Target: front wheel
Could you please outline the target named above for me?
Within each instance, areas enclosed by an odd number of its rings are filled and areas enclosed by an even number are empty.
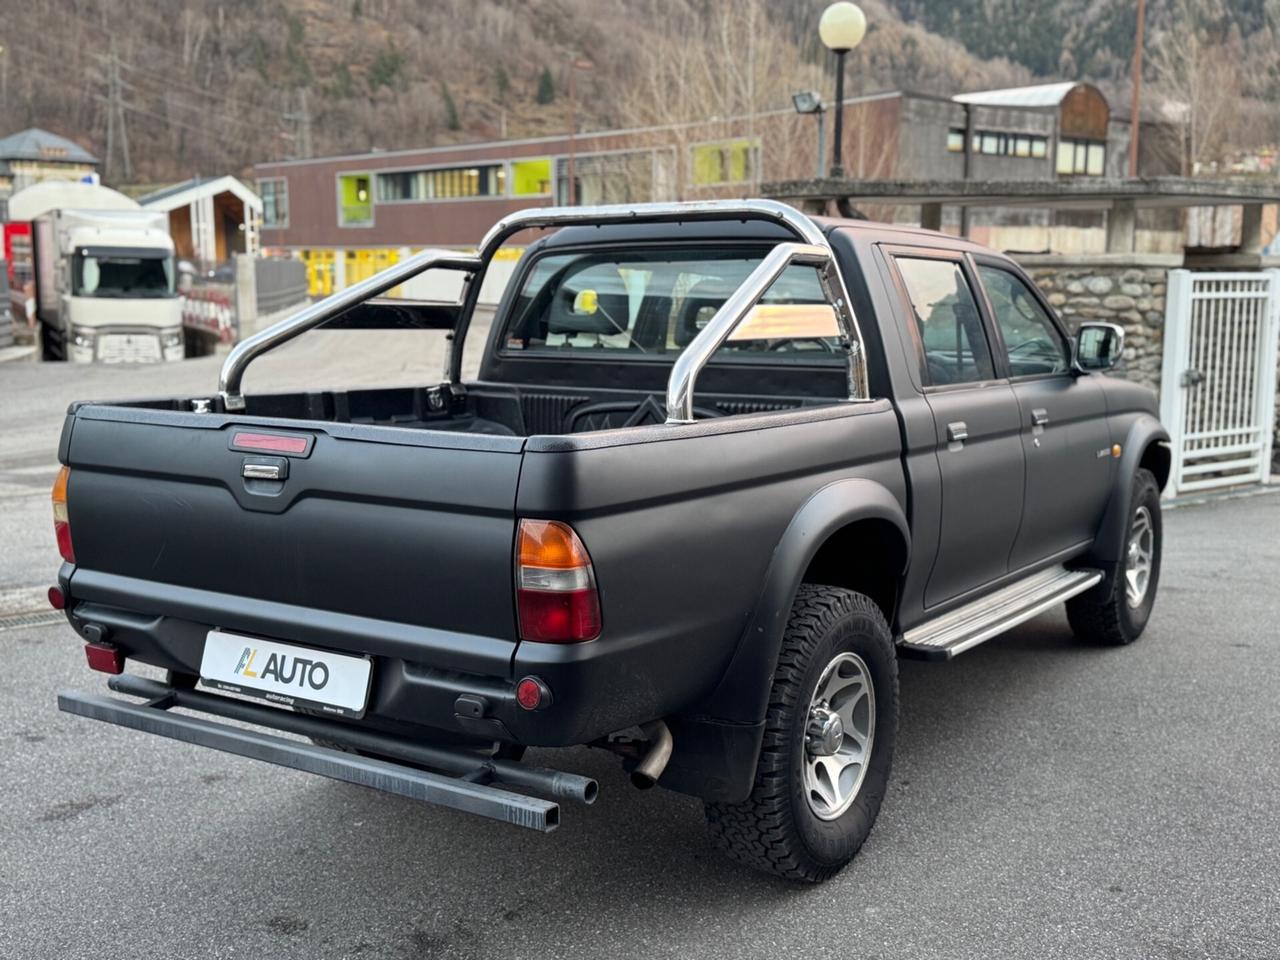
[[[1126,645],[1137,639],[1144,630],[1153,609],[1161,569],[1162,521],[1159,486],[1152,472],[1140,468],[1135,473],[1130,502],[1130,513],[1122,554],[1117,560],[1116,570],[1108,588],[1105,583],[1067,601],[1068,620],[1076,636],[1087,641],[1109,645]]]
[[[802,585],[793,606],[774,675],[763,743],[751,795],[741,803],[707,803],[706,817],[713,836],[730,857],[745,864],[790,879],[818,882],[828,879],[853,858],[871,831],[887,786],[898,721],[898,676],[893,639],[882,612],[869,597],[834,587]]]

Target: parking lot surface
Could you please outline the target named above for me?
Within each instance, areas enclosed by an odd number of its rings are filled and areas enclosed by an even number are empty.
[[[586,749],[530,756],[599,778],[602,797],[592,808],[566,806],[558,832],[539,835],[377,793],[60,714],[53,701],[59,688],[102,689],[65,622],[0,630],[0,958],[41,958],[723,957],[940,958],[1276,958],[1280,949],[1280,496],[1267,494],[1177,509],[1167,514],[1165,567],[1153,618],[1144,637],[1130,648],[1099,649],[1074,642],[1061,611],[1053,611],[946,664],[902,663],[902,722],[894,773],[877,828],[855,863],[824,887],[798,887],[741,869],[720,857],[704,833],[699,802],[672,793],[633,791],[613,756]],[[211,358],[142,372],[0,364],[0,556],[0,618],[57,569],[46,500],[62,409],[69,398],[211,390],[218,363]],[[333,360],[318,346],[301,366]]]

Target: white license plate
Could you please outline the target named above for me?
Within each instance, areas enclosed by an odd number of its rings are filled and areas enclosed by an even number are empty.
[[[201,681],[206,686],[266,700],[293,708],[304,707],[335,715],[361,717],[367,704],[372,664],[368,658],[345,655],[213,630],[207,634],[201,665]]]

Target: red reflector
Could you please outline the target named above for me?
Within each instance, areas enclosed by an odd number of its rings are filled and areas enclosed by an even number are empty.
[[[85,643],[85,649],[86,657],[90,668],[96,671],[117,675],[122,673],[125,659],[121,651],[117,648],[105,644]]]
[[[594,588],[569,591],[549,591],[522,589],[517,591],[520,634],[526,640],[548,642],[579,642],[594,639],[602,631],[599,602]]]
[[[235,433],[233,439],[233,446],[240,448],[246,448],[283,453],[302,454],[306,452],[308,445],[308,438],[251,433]]]
[[[550,701],[550,692],[544,682],[534,677],[524,677],[516,686],[516,698],[519,705],[526,710],[533,711],[549,705]]]
[[[50,587],[48,591],[48,599],[52,608],[56,610],[61,610],[65,609],[66,603],[66,597],[60,587],[55,585]]]

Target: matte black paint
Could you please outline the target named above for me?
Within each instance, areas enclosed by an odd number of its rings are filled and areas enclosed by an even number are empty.
[[[739,799],[750,789],[778,644],[797,589],[831,537],[881,561],[872,569],[892,585],[885,612],[898,633],[1037,568],[1066,560],[1113,568],[1122,540],[1130,478],[1164,434],[1151,392],[1096,374],[1010,380],[998,355],[995,381],[955,388],[926,388],[890,253],[899,250],[962,261],[974,285],[973,256],[1012,266],[964,240],[877,225],[832,220],[826,224],[866,339],[873,401],[839,402],[845,373],[832,363],[713,364],[699,380],[699,422],[671,427],[658,422],[669,365],[650,360],[572,360],[503,352],[501,306],[477,381],[456,392],[438,387],[250,396],[245,414],[192,414],[183,398],[70,408],[58,456],[73,467],[68,503],[78,563],[60,572],[74,627],[98,623],[132,658],[188,673],[197,672],[205,633],[211,626],[375,657],[372,699],[363,726],[416,740],[475,737],[551,746],[584,743],[650,719],[667,718],[677,746],[662,785],[715,799]],[[514,612],[513,541],[518,516],[570,521],[591,552],[605,626],[597,641],[573,645],[518,642]],[[576,228],[540,240],[533,248],[713,239],[757,243],[785,238],[767,224]],[[303,435],[313,441],[308,457],[290,457],[288,480],[266,485],[240,477],[244,453],[227,449],[235,429]],[[515,707],[512,685],[524,675],[540,676],[554,693],[551,707],[533,714]],[[947,440],[947,424],[961,419],[968,429],[962,444]],[[1000,343],[983,296],[982,319],[993,347]],[[1097,454],[1115,441],[1125,448],[1119,460]],[[1051,422],[1038,429],[1029,411],[1044,408]],[[456,712],[458,696],[483,708]]]

